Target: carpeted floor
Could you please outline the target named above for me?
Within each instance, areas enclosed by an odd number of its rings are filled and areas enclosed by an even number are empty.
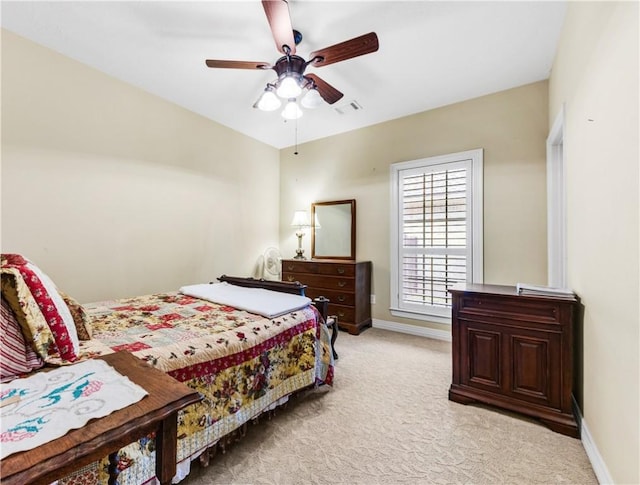
[[[337,342],[338,359],[334,387],[311,392],[293,400],[270,420],[262,419],[257,426],[250,425],[246,437],[231,446],[225,454],[218,453],[206,469],[194,462],[190,476],[182,483],[187,485],[234,484],[438,484],[443,483],[504,484],[597,484],[596,479],[580,441],[554,432],[532,420],[478,405],[462,405],[448,401],[447,394],[451,378],[451,358],[450,343],[370,328],[357,337],[341,332]]]

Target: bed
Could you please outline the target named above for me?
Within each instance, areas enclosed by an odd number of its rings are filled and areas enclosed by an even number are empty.
[[[207,464],[210,451],[242,433],[248,422],[284,403],[295,393],[322,385],[331,385],[333,378],[333,353],[331,337],[322,315],[315,306],[308,304],[294,311],[268,318],[230,306],[198,298],[177,291],[82,305],[90,339],[79,340],[77,348],[80,360],[121,350],[125,350],[201,393],[203,400],[180,412],[178,422],[177,472],[174,483],[184,478],[189,472],[191,461],[199,457]],[[151,436],[123,448],[118,453],[118,482],[122,485],[152,483],[155,479],[154,440]],[[105,483],[109,480],[107,457],[61,480],[59,484]],[[221,284],[254,287],[266,286],[276,291],[291,293],[304,293],[304,286],[279,283],[272,284],[249,279],[224,277]],[[49,365],[65,365],[67,361],[49,347],[44,358]],[[3,263],[3,298],[10,289],[5,283],[8,277]],[[35,335],[26,335],[27,340],[41,338]],[[320,307],[326,309],[326,303],[320,302]]]

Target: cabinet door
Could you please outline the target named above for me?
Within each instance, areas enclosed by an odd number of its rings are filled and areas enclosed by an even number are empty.
[[[460,322],[461,370],[461,384],[471,387],[512,397],[518,400],[560,409],[561,405],[561,376],[560,347],[562,339],[561,332],[548,332],[523,328],[521,322],[513,322],[505,324],[491,324],[464,320]]]
[[[511,328],[505,331],[504,339],[505,339],[506,360],[509,364],[506,380],[506,393],[517,399],[559,409],[561,405],[561,371],[562,365],[560,361],[561,333],[554,332],[528,331],[524,329]]]
[[[499,330],[484,326],[478,325],[473,322],[461,321],[460,326],[461,348],[460,356],[464,359],[461,363],[461,384],[494,392],[499,391],[502,386],[502,370],[501,334]]]

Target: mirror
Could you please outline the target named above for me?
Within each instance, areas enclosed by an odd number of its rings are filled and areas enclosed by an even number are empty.
[[[311,244],[312,258],[321,259],[340,259],[355,260],[356,204],[355,198],[350,200],[319,202],[312,204],[311,220],[314,221]]]

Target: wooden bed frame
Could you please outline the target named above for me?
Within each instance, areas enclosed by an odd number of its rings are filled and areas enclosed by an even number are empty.
[[[294,282],[272,281],[260,279],[237,277],[222,275],[216,280],[238,286],[252,288],[259,288],[304,296],[307,285],[304,285],[299,282]],[[338,323],[337,316],[328,316],[328,305],[330,300],[322,296],[311,301],[325,321],[327,327],[331,329],[331,341],[334,359],[338,359],[338,355],[335,350],[335,344],[338,334]]]
[[[224,282],[238,286],[250,288],[257,288],[304,296],[307,286],[297,282],[287,282],[266,280],[249,277],[235,277],[226,275],[222,275],[216,279],[220,282]],[[211,459],[216,455],[220,448],[223,454],[232,443],[241,439],[246,435],[248,422],[243,424],[240,428],[223,437],[220,441],[203,452],[199,457],[200,464],[204,467],[208,467]],[[315,299],[312,303],[316,308],[332,332],[331,337],[332,350],[334,359],[338,358],[335,348],[335,343],[338,331],[337,317],[327,316],[329,299],[321,296]],[[291,395],[294,396],[309,389],[310,388],[303,388]],[[266,411],[270,419],[277,410]],[[210,284],[215,283],[211,280]],[[259,416],[254,419],[258,420]]]
[[[216,279],[221,282],[249,288],[260,288],[297,295],[305,296],[306,285],[296,282],[292,283],[276,281],[270,281],[259,279],[235,277],[224,275]],[[128,434],[128,426],[114,425],[113,428],[118,430],[119,435],[113,434],[116,438],[108,440],[109,449],[98,447],[90,454],[86,455],[85,459],[81,464],[86,464],[102,458],[113,451],[128,445],[131,439],[136,439]],[[237,440],[245,434],[249,421],[242,423],[242,426],[227,434],[221,436],[219,440],[203,451],[199,458],[201,463],[206,466],[209,462],[210,457],[220,448],[224,452],[226,446]],[[169,446],[165,452],[159,453],[161,457],[167,458],[158,460],[155,464],[167,464],[172,460],[166,457],[173,457],[173,466],[168,468],[156,465],[156,474],[159,480],[164,483],[170,481],[175,474],[175,463],[176,447],[174,442],[173,446]],[[338,330],[337,325],[337,319],[327,315],[328,311],[328,304],[329,300],[323,297],[318,297],[312,303],[324,320],[327,327],[331,327],[331,344],[333,349],[337,335]],[[153,422],[148,421],[149,425],[148,427],[136,425],[136,435],[145,434],[156,429],[150,425],[157,425],[157,420]],[[80,440],[78,444],[87,440],[90,435],[77,429],[78,432],[68,434],[61,440],[68,440],[68,436],[72,436]],[[56,443],[48,447],[55,454],[60,449],[73,449],[74,456],[81,457],[75,450],[76,446],[75,441],[72,446],[66,446],[62,448]],[[147,364],[136,360],[135,364],[140,366],[144,370],[143,377],[157,370],[152,368],[147,369]],[[178,410],[184,406],[174,406],[167,412],[158,417],[164,419],[170,414],[175,416]],[[68,474],[73,469],[81,462],[77,459],[78,463],[67,463],[61,471]],[[110,484],[115,476],[115,460],[111,460],[109,469],[110,477]],[[306,387],[298,389],[289,396],[293,396],[318,385],[317,379],[316,382]],[[96,420],[93,426],[101,426],[105,423],[110,423],[115,419],[113,416],[107,419]],[[250,421],[257,420],[260,416],[265,414],[271,416],[277,407],[273,407],[267,411],[263,411]],[[162,443],[163,433],[158,433],[162,436],[156,436],[159,440],[158,449],[164,450]],[[168,376],[162,373],[162,379],[158,378],[158,383],[162,383],[163,380],[169,383]],[[188,395],[197,400],[201,399],[203,395],[191,393]],[[131,416],[126,412],[118,414],[130,420]],[[110,356],[117,354],[110,354],[102,358],[105,360],[114,359]],[[99,427],[97,435],[102,436],[104,429]],[[180,387],[184,385],[176,381],[175,386]],[[9,456],[8,461],[14,460],[14,456]],[[124,375],[128,373],[128,369],[123,369]],[[333,352],[334,358],[338,358],[334,350]],[[156,403],[156,398],[148,403]],[[46,479],[44,483],[49,483],[51,480]],[[326,337],[323,335],[324,342],[326,343]],[[146,410],[143,414],[147,415],[149,414]],[[42,483],[36,479],[35,483]],[[142,411],[147,408],[141,407]],[[305,315],[310,317],[305,311]],[[174,384],[172,379],[170,384]],[[57,473],[55,477],[60,477]],[[19,483],[21,479],[17,477]],[[49,472],[48,468],[45,473]],[[145,383],[143,379],[142,384]],[[39,462],[43,460],[38,459]],[[135,381],[131,376],[130,378]]]
[[[223,275],[216,279],[221,282],[226,282],[238,286],[254,288],[261,288],[276,291],[304,296],[307,286],[297,282],[270,281],[272,280],[237,277]]]

